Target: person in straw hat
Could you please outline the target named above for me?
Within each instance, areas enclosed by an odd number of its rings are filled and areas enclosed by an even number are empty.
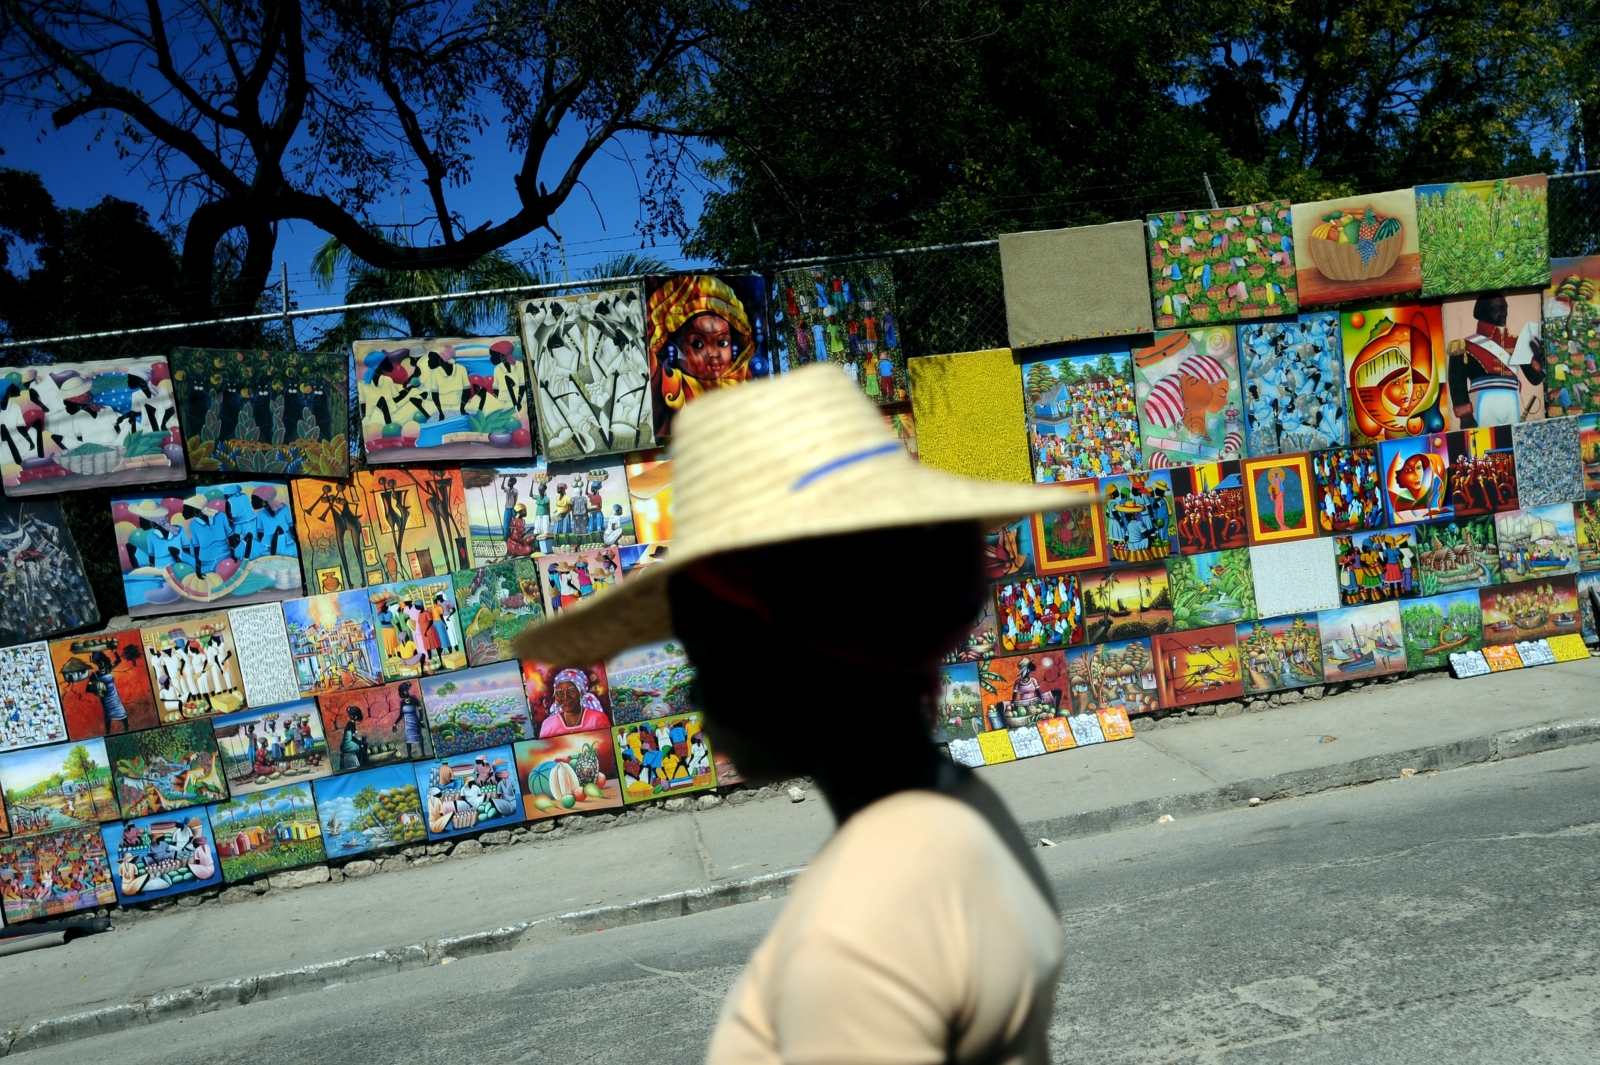
[[[711,740],[753,784],[807,775],[818,782],[839,827],[794,886],[784,910],[728,997],[709,1049],[710,1065],[810,1061],[1046,1062],[1053,991],[1063,956],[1063,939],[1050,886],[1013,820],[989,788],[941,755],[927,732],[943,656],[963,639],[986,595],[980,562],[985,528],[1063,504],[1050,488],[980,482],[924,468],[908,455],[884,420],[838,367],[820,363],[786,375],[704,395],[678,414],[673,444],[676,533],[670,554],[604,594],[577,603],[519,638],[517,654],[559,666],[580,666],[670,636],[681,642],[697,672],[693,694]],[[900,588],[897,624],[867,636],[827,592],[830,575],[892,556],[909,578]],[[849,744],[793,743],[793,721],[810,715],[821,686],[845,696]]]

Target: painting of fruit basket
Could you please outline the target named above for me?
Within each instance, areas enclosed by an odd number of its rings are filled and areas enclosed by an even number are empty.
[[[1294,251],[1300,302],[1307,306],[1326,305],[1418,290],[1422,286],[1415,191],[1408,189],[1294,205],[1292,218]]]

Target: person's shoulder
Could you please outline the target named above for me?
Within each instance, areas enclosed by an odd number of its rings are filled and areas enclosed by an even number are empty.
[[[918,864],[924,860],[945,864],[987,860],[1004,851],[1004,844],[989,823],[967,803],[931,790],[908,790],[879,800],[853,815],[839,830],[835,843],[840,855],[861,856],[869,867],[881,869],[892,861],[905,861]]]

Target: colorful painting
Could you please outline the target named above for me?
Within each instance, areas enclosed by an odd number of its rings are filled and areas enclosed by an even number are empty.
[[[631,804],[715,787],[716,783],[709,739],[703,734],[700,713],[690,713],[617,726],[613,731],[621,776],[624,803]]]
[[[592,596],[603,594],[615,586],[621,575],[621,563],[615,547],[596,550],[547,556],[539,559],[537,564],[544,576],[544,604],[547,614],[554,614]]]
[[[994,655],[998,645],[998,627],[993,596],[985,596],[979,612],[964,637],[943,659],[946,664],[971,662]]]
[[[533,736],[520,664],[514,660],[474,668],[450,675],[424,678],[420,683],[436,757],[447,758],[490,747],[496,747]]]
[[[1582,573],[1577,580],[1577,589],[1579,604],[1582,639],[1592,644],[1600,640],[1600,626],[1597,626],[1597,611],[1600,611],[1600,573]]]
[[[177,619],[141,630],[144,660],[155,692],[157,709],[161,722],[169,723],[233,712],[244,706],[244,693],[228,616],[219,614],[201,618]]]
[[[882,404],[905,403],[909,398],[909,383],[898,322],[892,264],[889,259],[873,259],[780,271],[775,282],[777,343],[791,369],[812,362],[832,361],[843,367],[871,401]]]
[[[957,738],[972,738],[985,729],[982,690],[980,686],[980,673],[991,673],[988,663],[974,660],[942,665],[940,669],[940,688],[932,735],[936,743],[948,743]]]
[[[509,336],[475,338],[442,338],[357,341],[353,346],[364,451],[367,463],[372,466],[468,460],[492,461],[532,456],[527,370],[519,338]]]
[[[1173,607],[1166,566],[1161,563],[1113,569],[1080,575],[1087,644],[1127,640],[1169,631],[1174,628]]]
[[[229,799],[209,809],[224,880],[230,883],[325,860],[326,853],[313,796],[313,786],[295,783],[256,792],[245,799]]]
[[[1031,576],[1037,572],[1033,524],[1030,518],[1022,518],[989,530],[986,534],[983,558],[983,571],[986,578],[992,580],[1020,576]],[[1077,529],[1070,524],[1065,531],[1075,535]]]
[[[227,349],[174,348],[169,359],[186,439],[189,470],[197,472],[225,472],[264,475],[344,477],[349,469],[348,420],[349,370],[345,357],[326,353],[243,351]]]
[[[1242,681],[1244,691],[1252,694],[1267,693],[1322,683],[1324,678],[1318,614],[1302,613],[1242,623],[1236,626],[1236,639],[1243,668]]]
[[[377,541],[367,521],[364,493],[355,482],[298,477],[290,482],[297,538],[302,551],[302,565],[305,589],[314,594],[333,593],[366,587],[366,556],[369,551],[375,570],[377,562]]]
[[[462,470],[473,559],[476,565],[531,556],[634,544],[637,538],[623,465],[592,463],[587,466],[570,465],[509,467],[469,467]]]
[[[1418,290],[1422,286],[1417,205],[1414,189],[1405,189],[1294,205],[1292,216],[1295,260],[1301,306],[1320,306]]]
[[[1494,519],[1490,514],[1471,517],[1460,517],[1414,527],[1418,585],[1423,595],[1462,591],[1497,583],[1501,580]]]
[[[222,882],[212,826],[205,808],[192,808],[175,814],[161,813],[136,818],[103,827],[100,832],[114,871],[114,883],[119,901],[125,905],[152,900],[204,888]]]
[[[1246,513],[1250,543],[1254,545],[1307,539],[1317,535],[1309,455],[1301,454],[1242,460],[1241,467],[1247,500]]]
[[[1241,697],[1243,693],[1240,661],[1234,624],[1225,624],[1202,629],[1152,636],[1152,654],[1155,660],[1160,706],[1170,708]]]
[[[1600,413],[1600,305],[1600,255],[1577,258],[1551,259],[1550,286],[1544,295],[1542,336],[1546,375],[1546,410],[1549,417]]]
[[[136,733],[111,735],[104,740],[119,808],[124,816],[131,817],[167,812],[218,801],[228,796],[216,748],[212,724],[208,721],[190,721]]]
[[[1317,487],[1318,509],[1318,531],[1323,535],[1380,528],[1385,522],[1384,498],[1380,485],[1378,453],[1376,448],[1368,446],[1316,452],[1312,457],[1312,468]]]
[[[68,739],[67,727],[54,677],[48,646],[43,641],[0,648],[0,752],[57,742]]]
[[[506,827],[524,820],[523,805],[512,746],[503,746],[414,764],[417,788],[422,792],[426,827],[429,839],[440,839],[485,829]]]
[[[1155,326],[1161,330],[1295,312],[1298,305],[1292,222],[1289,201],[1278,200],[1228,208],[1149,215],[1147,219]]]
[[[1104,496],[1106,535],[1112,564],[1124,564],[1159,561],[1171,555],[1178,544],[1172,500],[1172,472],[1163,470],[1103,479],[1099,483]]]
[[[455,597],[462,617],[462,628],[469,665],[482,665],[514,658],[513,643],[523,632],[543,618],[537,562],[531,558],[504,561],[473,570],[459,571],[452,576]]]
[[[1580,442],[1580,459],[1582,466],[1586,499],[1600,497],[1600,414],[1586,414],[1578,417]]]
[[[395,764],[316,780],[313,785],[315,802],[325,849],[329,859],[339,859],[374,850],[423,841],[428,839],[415,767],[408,764]]]
[[[1547,179],[1543,174],[1504,179],[1419,186],[1415,187],[1423,296],[1437,296],[1499,288],[1544,285],[1550,277]]]
[[[694,671],[681,647],[671,640],[628,650],[609,660],[605,665],[614,724],[618,725],[689,712],[695,709],[690,697]]]
[[[1446,301],[1440,306],[1447,356],[1446,389],[1440,406],[1447,426],[1451,430],[1510,425],[1546,417],[1546,365],[1541,338],[1541,302],[1538,293],[1483,292],[1473,297]]]
[[[1247,546],[1246,497],[1239,460],[1231,460],[1223,463],[1209,463],[1177,468],[1171,472],[1180,549],[1185,555]]]
[[[1238,458],[1244,453],[1244,419],[1236,336],[1233,326],[1156,333],[1154,345],[1133,351],[1134,385],[1145,468],[1155,469]]]
[[[1556,574],[1577,573],[1579,569],[1575,515],[1571,504],[1563,503],[1503,512],[1495,515],[1496,537],[1502,575],[1507,582],[1535,581]]]
[[[654,446],[649,380],[650,368],[645,341],[644,298],[639,288],[545,296],[524,302],[519,307],[523,344],[533,379],[533,402],[543,456],[550,461],[573,461]]]
[[[1477,590],[1469,589],[1415,600],[1402,605],[1401,610],[1407,669],[1412,672],[1446,668],[1453,653],[1480,650],[1483,645],[1482,612]]]
[[[1024,572],[1047,574],[1070,572],[1107,565],[1110,561],[1098,484],[1092,480],[1060,485],[1061,494],[1074,496],[1070,506],[1066,509],[1035,514],[1028,521],[1027,538],[1032,552],[1032,567]],[[1009,575],[1001,572],[994,577]]]
[[[367,593],[378,637],[384,681],[412,678],[467,668],[467,658],[451,579],[447,575],[429,579],[399,582],[371,589]]]
[[[1180,630],[1227,624],[1256,618],[1257,609],[1248,548],[1173,557],[1167,561],[1173,628]]]
[[[914,458],[919,457],[914,415],[910,407],[898,410],[886,410],[882,412],[886,422],[908,452]],[[723,779],[719,767],[719,780]]]
[[[1351,442],[1361,444],[1443,431],[1446,425],[1441,406],[1445,391],[1446,363],[1441,312],[1437,305],[1407,304],[1342,312],[1342,350]]]
[[[113,793],[109,763],[103,740],[96,739],[13,752],[0,759],[0,785],[12,833],[19,836],[45,833],[117,819],[120,815]]]
[[[331,774],[329,750],[316,701],[308,699],[262,708],[256,708],[212,719],[215,737],[230,795],[234,798]]]
[[[623,806],[622,794],[611,730],[607,728],[598,731],[567,733],[549,738],[523,740],[513,746],[525,818],[530,821]]]
[[[113,905],[117,900],[105,847],[98,827],[80,827],[49,834],[0,841],[0,905],[7,923],[71,914],[78,911]]]
[[[233,606],[286,599],[301,594],[302,578],[289,490],[284,483],[248,481],[202,487],[185,496],[122,496],[110,501],[129,615],[140,617],[193,610],[212,605]]]
[[[766,337],[765,282],[759,275],[686,274],[649,278],[646,283],[647,338],[654,431],[658,441],[670,436],[673,418],[683,406],[705,392],[768,376],[773,370]]]
[[[182,480],[188,475],[168,362],[163,358],[0,368],[0,395],[5,399],[0,417],[0,477],[6,495],[12,498],[90,489]]]
[[[1021,366],[1035,482],[1051,483],[1122,474],[1143,468],[1130,354],[1126,344],[1108,346],[1100,341],[1060,348]]]
[[[1575,519],[1580,570],[1593,570],[1600,569],[1600,499],[1592,499],[1574,504]]]
[[[629,545],[618,548],[619,559],[621,566],[623,579],[627,579],[649,566],[666,561],[671,546],[663,543]]]
[[[232,609],[228,613],[246,703],[253,706],[266,706],[298,699],[301,694],[289,645],[284,613],[280,604],[269,603]]]
[[[1582,464],[1582,431],[1578,417],[1565,417],[1519,424],[1511,429],[1516,473],[1518,498],[1521,506],[1530,507],[1581,500],[1586,496]]]
[[[426,469],[398,468],[359,472],[356,479],[364,502],[362,556],[367,586],[441,575],[471,567],[466,504],[460,468],[443,467]]]
[[[83,740],[115,733],[156,727],[160,722],[138,629],[66,638],[50,643],[49,649],[69,739]]]
[[[581,668],[558,668],[529,658],[520,663],[530,722],[530,735],[547,738],[573,733],[611,728],[610,686],[604,664],[595,664]]]
[[[58,500],[47,499],[32,501],[0,500],[0,643],[27,642],[90,625],[101,618],[78,551]]]
[[[1479,589],[1479,596],[1483,617],[1483,638],[1486,646],[1500,646],[1530,639],[1549,638],[1581,632],[1582,617],[1576,576],[1568,574],[1548,577],[1515,584],[1503,584]]]
[[[1041,720],[1066,713],[1068,692],[1067,659],[1064,654],[999,658],[977,664],[976,674],[983,717],[972,723],[972,735],[1031,727]]]
[[[283,608],[299,694],[310,695],[367,687],[381,682],[383,663],[368,593],[360,589],[286,601]]]
[[[1447,434],[1444,438],[1449,457],[1449,504],[1456,516],[1480,515],[1516,508],[1519,499],[1518,474],[1512,443],[1513,428],[1503,427],[1469,429]]]
[[[1368,603],[1319,613],[1319,620],[1325,680],[1331,682],[1355,680],[1403,672],[1407,669],[1399,602]]]
[[[407,680],[361,690],[320,695],[317,702],[331,750],[331,765],[334,773],[349,773],[395,763],[434,757],[434,753],[417,681]]]
[[[1242,324],[1238,328],[1245,407],[1248,421],[1247,450],[1251,456],[1312,451],[1343,446],[1350,441],[1345,406],[1340,318],[1336,312],[1317,312],[1291,319]]]
[[[1416,528],[1404,527],[1335,537],[1340,602],[1346,606],[1391,600],[1418,594]]]
[[[641,543],[669,542],[673,537],[672,502],[672,463],[664,448],[653,451],[637,452],[626,456],[625,470],[631,510],[634,518],[637,540]]]
[[[1451,517],[1454,513],[1448,484],[1451,458],[1445,435],[1435,433],[1422,436],[1382,441],[1378,447],[1386,512],[1391,524],[1407,524]]]
[[[1047,576],[1013,579],[995,585],[996,616],[999,626],[1000,653],[1006,654],[1069,646],[1084,641],[1084,615],[1078,574],[1059,574]]]
[[[1096,733],[1107,742],[1133,737],[1130,717],[1155,711],[1159,705],[1159,690],[1150,638],[1141,638],[1102,644],[1069,652],[1067,662],[1070,700],[1062,707],[1078,745],[1097,742]]]

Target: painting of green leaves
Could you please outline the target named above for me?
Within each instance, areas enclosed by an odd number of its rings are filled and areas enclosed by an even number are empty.
[[[1240,548],[1191,555],[1168,557],[1167,564],[1174,630],[1178,631],[1256,619],[1258,615],[1249,548]]]
[[[234,472],[304,476],[343,477],[348,473],[348,368],[343,354],[176,348],[170,362],[186,438],[189,466],[195,472]]]
[[[1550,274],[1546,176],[1535,175],[1498,180],[1420,186],[1416,187],[1423,297],[1546,284]]]

